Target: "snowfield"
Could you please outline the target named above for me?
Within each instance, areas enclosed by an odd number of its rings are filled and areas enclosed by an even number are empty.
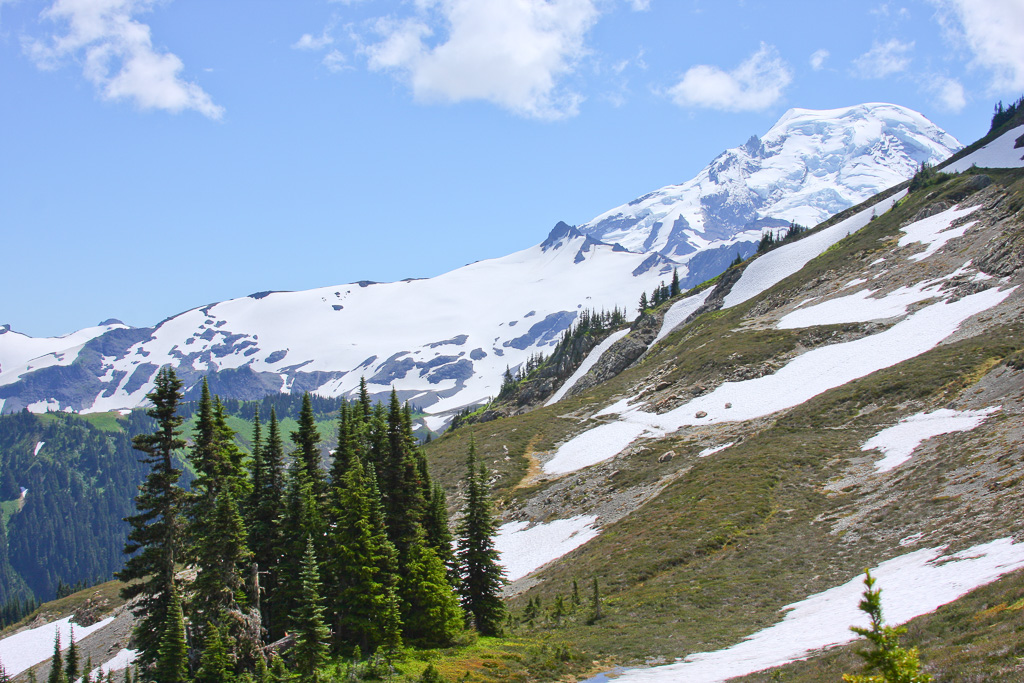
[[[33,629],[25,630],[0,640],[0,660],[8,675],[14,675],[50,658],[53,654],[54,643],[56,635],[59,631],[63,648],[69,644],[72,626],[71,616]],[[89,626],[74,625],[74,636],[76,643],[94,632],[113,622],[113,618],[108,618]]]
[[[756,633],[736,645],[722,650],[691,655],[679,663],[645,669],[628,670],[614,680],[618,683],[640,683],[657,682],[716,683],[804,658],[818,650],[847,643],[857,639],[848,626],[870,627],[866,615],[857,608],[864,588],[862,576],[856,576],[846,583],[784,608],[788,613],[779,623]],[[1014,544],[1011,539],[1004,538],[943,557],[944,547],[919,550],[882,563],[871,571],[880,589],[884,616],[888,624],[900,624],[927,613],[1011,572],[1024,567],[1024,544]]]
[[[703,305],[713,290],[711,286],[703,291],[681,300],[672,305],[663,318],[663,325],[650,345],[652,346],[667,336],[688,317]]]
[[[950,302],[944,301],[925,307],[883,332],[856,340],[813,349],[799,356],[773,374],[737,382],[727,382],[708,394],[698,397],[675,409],[660,415],[629,407],[630,399],[624,399],[598,413],[599,417],[619,412],[619,420],[585,431],[559,447],[553,459],[543,466],[547,474],[564,474],[612,458],[639,437],[662,437],[685,426],[750,420],[798,405],[824,392],[926,352],[954,333],[965,320],[1000,303],[1015,290],[993,288]]]
[[[568,553],[600,534],[600,529],[594,526],[597,517],[589,516],[577,516],[570,518],[531,526],[526,522],[510,522],[501,526],[495,539],[495,546],[500,555],[500,562],[505,568],[507,578],[513,581],[526,576],[546,564]]]
[[[898,242],[901,247],[917,242],[925,244],[926,248],[924,252],[908,257],[912,261],[918,261],[926,259],[943,247],[949,240],[962,236],[975,222],[969,222],[955,229],[950,228],[953,222],[976,211],[982,205],[976,205],[961,209],[954,207],[933,216],[917,221],[900,229],[906,234]]]
[[[984,168],[1015,168],[1024,167],[1024,148],[1013,148],[1017,138],[1024,134],[1024,126],[1018,126],[1002,135],[980,149],[953,163],[940,169],[945,172],[962,172],[975,165]]]
[[[929,413],[920,413],[904,419],[895,425],[885,429],[863,444],[861,451],[879,450],[886,456],[875,464],[877,472],[887,472],[897,467],[909,459],[918,446],[924,441],[943,434],[972,430],[984,423],[990,414],[1000,411],[1001,407],[990,407],[985,409],[970,411],[957,411],[949,409],[942,409]]]

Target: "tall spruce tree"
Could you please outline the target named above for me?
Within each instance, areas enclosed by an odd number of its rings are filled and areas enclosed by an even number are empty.
[[[412,549],[407,571],[403,575],[401,590],[402,602],[402,618],[406,640],[423,647],[449,647],[463,630],[465,615],[450,582],[444,564],[431,547],[417,543]]]
[[[321,438],[316,425],[310,396],[307,392],[303,397],[302,407],[300,413],[297,430],[291,434],[291,438],[297,447],[295,454],[296,465],[304,469],[312,487],[312,491],[316,500],[320,501],[324,498],[326,491],[326,483],[324,471],[320,464],[321,458],[319,445]]]
[[[415,457],[409,448],[412,442],[410,424],[406,422],[396,391],[392,388],[387,417],[387,445],[383,460],[377,471],[386,514],[386,523],[389,537],[398,552],[400,571],[404,574],[410,559],[413,546],[419,543],[423,535],[422,520],[424,509],[423,490]]]
[[[74,639],[74,633],[73,624],[69,624],[70,628],[69,635],[69,646],[64,657],[64,664],[67,681],[75,681],[79,676],[80,659],[77,645]]]
[[[200,666],[194,678],[194,683],[232,683],[236,680],[233,674],[230,656],[224,642],[224,636],[220,629],[211,622],[207,622],[204,640],[204,645],[200,661]]]
[[[458,585],[458,565],[453,548],[453,537],[450,529],[446,495],[440,484],[435,484],[428,500],[424,518],[425,541],[434,550],[438,557],[444,564],[449,581],[453,587]]]
[[[50,661],[51,666],[47,681],[47,683],[67,683],[66,675],[64,670],[60,634],[59,630],[55,633],[54,652]]]
[[[307,536],[306,547],[301,566],[301,574],[302,592],[297,615],[294,620],[296,638],[292,653],[295,664],[303,681],[317,683],[321,680],[320,669],[326,661],[328,653],[329,630],[324,622],[324,609],[320,592],[320,581],[318,567],[312,538]]]
[[[286,490],[283,446],[276,411],[271,408],[266,444],[261,450],[265,470],[260,490],[253,492],[257,499],[255,506],[255,520],[250,531],[250,546],[262,575],[260,586],[263,592],[260,602],[263,624],[273,641],[283,635],[284,624],[283,613],[277,607],[281,582],[279,565],[285,549],[285,540],[282,534],[282,523]]]
[[[301,564],[307,538],[312,538],[315,545],[324,543],[324,526],[320,505],[315,496],[306,470],[297,459],[289,471],[289,481],[282,521],[283,550],[278,566],[281,584],[276,593],[275,601],[277,613],[283,616],[287,623],[278,625],[290,629],[300,605],[302,592],[301,575]]]
[[[183,494],[177,483],[182,472],[173,465],[174,452],[186,445],[180,434],[182,419],[177,413],[182,384],[169,366],[158,371],[153,390],[147,397],[153,405],[146,413],[157,420],[157,432],[135,436],[133,446],[144,454],[142,461],[152,466],[152,470],[140,488],[136,500],[137,515],[127,518],[130,528],[125,550],[129,557],[117,578],[127,583],[120,593],[126,600],[139,596],[134,610],[137,618],[134,633],[140,668],[147,669],[156,662],[166,626],[174,578],[175,563],[181,542],[180,517]]]
[[[460,569],[460,581],[459,590],[465,610],[470,615],[477,630],[484,635],[499,635],[505,618],[505,608],[500,596],[501,590],[505,583],[504,570],[498,562],[500,556],[494,546],[496,528],[490,503],[485,469],[477,464],[474,442],[471,438],[467,460],[466,489],[466,503],[458,528],[458,549],[457,553]]]

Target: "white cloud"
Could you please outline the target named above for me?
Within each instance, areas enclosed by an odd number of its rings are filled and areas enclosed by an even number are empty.
[[[575,115],[582,97],[564,86],[564,79],[573,73],[579,60],[586,54],[584,38],[598,16],[595,0],[418,0],[418,15],[403,20],[385,19],[376,23],[381,40],[364,48],[371,69],[393,71],[408,80],[417,101],[457,102],[467,100],[486,100],[526,117],[554,119]],[[439,33],[442,38],[431,41]]]
[[[630,0],[630,3],[634,11],[645,11],[649,10],[650,4],[650,0]]]
[[[773,46],[762,43],[759,50],[732,71],[726,72],[716,66],[702,65],[694,66],[685,73],[680,81],[668,91],[674,102],[681,107],[701,107],[732,111],[753,111],[766,109],[780,100],[784,90],[792,80],[791,71]]]
[[[51,35],[48,41],[24,40],[25,48],[41,69],[56,69],[66,58],[81,56],[84,76],[97,87],[103,98],[113,100],[130,100],[143,109],[161,109],[173,112],[195,110],[212,119],[220,119],[224,112],[201,87],[180,77],[184,64],[175,54],[154,50],[149,26],[136,20],[133,15],[147,11],[155,4],[155,0],[57,0],[42,13],[45,18],[67,24],[67,33]]]
[[[943,76],[933,76],[926,87],[934,94],[938,106],[947,111],[958,113],[966,106],[966,97],[963,85],[956,79]]]
[[[830,52],[826,49],[817,49],[810,57],[810,64],[813,70],[818,71],[822,69],[826,60],[830,56]]]
[[[326,31],[316,38],[311,34],[303,34],[291,47],[295,49],[316,51],[324,48],[334,43],[333,39]]]
[[[329,70],[333,72],[339,72],[352,67],[347,66],[347,59],[343,53],[335,49],[326,54],[322,61],[323,65]]]
[[[855,75],[865,78],[881,78],[904,71],[908,68],[911,61],[909,54],[914,48],[914,42],[904,43],[895,38],[883,43],[874,43],[873,48],[853,61]]]
[[[956,27],[947,20],[946,25],[965,42],[974,55],[974,64],[993,71],[992,90],[997,92],[1011,91],[1015,94],[1024,89],[1024,5],[1018,0],[933,0],[933,2],[955,18]]]

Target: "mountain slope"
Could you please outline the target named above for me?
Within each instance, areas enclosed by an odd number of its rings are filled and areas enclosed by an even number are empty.
[[[32,340],[9,330],[0,336],[0,412],[56,410],[99,411],[140,406],[159,367],[171,363],[189,387],[208,374],[215,392],[249,400],[277,392],[315,392],[325,396],[349,395],[365,376],[375,397],[384,396],[393,385],[402,397],[431,413],[426,426],[440,430],[461,407],[482,404],[498,394],[505,367],[514,371],[538,353],[547,353],[583,309],[633,309],[640,296],[668,278],[680,263],[685,287],[718,274],[740,253],[749,254],[764,227],[788,225],[790,221],[815,222],[910,176],[921,162],[943,159],[960,145],[917,113],[896,106],[872,104],[832,111],[791,110],[764,138],[721,155],[692,182],[639,199],[577,229],[560,222],[542,244],[502,258],[481,261],[434,278],[382,284],[363,282],[298,292],[264,292],[187,311],[150,328],[133,329],[114,324],[54,340]]]
[[[810,257],[792,258],[828,228],[751,260],[715,295],[722,307],[690,317],[630,368],[602,384],[529,413],[459,430],[429,445],[432,462],[456,461],[474,438],[480,458],[494,470],[508,536],[531,533],[571,552],[528,573],[509,587],[518,610],[539,598],[544,606],[569,593],[574,579],[585,585],[597,577],[605,598],[604,619],[588,625],[585,612],[558,627],[542,619],[518,626],[524,636],[551,632],[623,664],[660,663],[731,646],[782,621],[784,607],[849,585],[847,600],[828,597],[829,625],[845,639],[856,618],[857,583],[864,567],[900,566],[957,573],[956,588],[944,601],[1024,565],[1022,487],[1024,393],[1024,293],[1024,171],[975,169],[958,176],[935,176],[889,209],[862,205],[860,230],[817,245]],[[880,571],[884,599],[895,621],[919,614],[902,606],[928,610],[931,579],[902,583],[899,572]],[[745,670],[722,666],[709,673],[696,665],[628,673],[624,679],[717,681]],[[987,654],[986,671],[1015,671],[1018,638]],[[788,633],[787,647],[821,648],[822,627],[806,626]],[[971,641],[964,640],[957,658],[946,652],[941,666],[970,670]],[[582,537],[574,547],[554,532],[570,521]],[[758,262],[782,269],[782,277],[759,277]],[[740,662],[739,649],[723,652],[718,662]],[[749,292],[730,300],[748,279]]]

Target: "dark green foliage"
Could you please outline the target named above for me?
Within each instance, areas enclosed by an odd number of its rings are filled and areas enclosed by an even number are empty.
[[[486,473],[482,466],[477,468],[475,445],[471,440],[467,461],[466,488],[467,498],[458,529],[458,549],[457,554],[460,570],[460,581],[459,590],[464,608],[473,621],[476,628],[482,635],[499,635],[505,616],[505,607],[499,595],[505,582],[503,569],[498,562],[499,556],[493,541],[496,532],[496,528],[488,492]]]
[[[128,584],[121,591],[126,600],[140,595],[136,608],[135,641],[142,667],[146,668],[156,661],[166,624],[177,555],[180,545],[180,510],[182,503],[182,491],[177,485],[181,472],[173,466],[174,451],[186,445],[178,430],[183,420],[175,413],[180,397],[181,383],[169,367],[158,372],[153,391],[147,396],[154,406],[147,413],[157,420],[157,432],[137,436],[133,441],[135,448],[146,455],[141,459],[153,468],[136,497],[137,514],[127,519],[131,528],[124,551],[131,555],[117,577]]]
[[[458,566],[453,548],[453,538],[450,530],[446,495],[440,484],[436,484],[431,493],[424,518],[425,543],[432,548],[445,566],[450,583],[454,586],[458,584]]]
[[[303,558],[300,575],[302,586],[301,600],[298,611],[293,621],[297,639],[291,653],[302,680],[316,682],[320,680],[319,669],[327,660],[329,631],[324,621],[324,610],[320,593],[320,578],[312,538],[307,538],[306,549]]]
[[[677,296],[681,294],[680,282],[677,268],[673,268],[673,275],[672,280],[670,285],[669,298]]]
[[[1024,95],[1016,101],[1005,107],[1001,100],[994,106],[994,112],[991,121],[990,132],[994,131],[1011,121],[1019,111],[1024,111]]]
[[[70,626],[69,641],[69,646],[64,657],[65,676],[68,681],[74,681],[78,678],[80,662],[78,648],[74,638],[73,624]],[[91,672],[91,667],[87,670]]]
[[[405,629],[406,640],[423,647],[445,647],[451,645],[463,629],[465,616],[449,581],[445,567],[432,548],[417,544],[415,548],[406,571],[403,575],[401,590],[402,600],[402,618]]]
[[[602,609],[602,605],[598,578],[595,576],[592,581],[591,614],[588,623],[592,624],[603,618]]]
[[[185,627],[180,595],[177,587],[172,585],[166,621],[163,632],[163,638],[160,644],[156,665],[155,676],[156,683],[183,683],[187,681],[188,665],[188,649],[186,640]]]
[[[640,298],[638,306],[638,313],[642,315],[649,307],[649,303],[648,298],[646,292],[642,292]]]
[[[332,482],[328,552],[325,558],[328,607],[332,614],[337,645],[356,645],[367,651],[381,644],[396,646],[400,638],[400,622],[396,595],[397,579],[397,559],[395,549],[388,539],[373,476],[366,473],[358,458],[354,458],[340,479]]]
[[[864,578],[865,589],[859,608],[869,616],[871,621],[871,628],[851,627],[851,631],[867,639],[875,649],[857,652],[865,662],[866,675],[856,675],[844,674],[843,680],[852,683],[928,683],[934,679],[930,674],[920,672],[920,664],[917,648],[905,649],[899,645],[899,636],[906,632],[905,627],[892,627],[884,625],[880,597],[880,589],[874,589],[876,581],[867,570]]]
[[[224,637],[220,629],[211,622],[207,622],[205,632],[204,645],[200,662],[200,667],[194,678],[194,683],[230,683],[235,680],[232,670],[230,656],[224,642]]]
[[[387,416],[387,449],[377,471],[386,516],[385,520],[388,536],[398,553],[400,571],[404,574],[413,548],[423,536],[422,519],[425,507],[422,482],[413,449],[413,442],[395,391],[392,389]]]
[[[253,522],[250,529],[249,543],[256,563],[263,574],[260,581],[264,594],[260,601],[263,626],[269,630],[272,640],[283,635],[283,618],[277,616],[285,614],[277,609],[281,579],[278,565],[283,551],[282,521],[285,493],[284,454],[276,413],[272,407],[270,416],[266,443],[260,447],[262,466],[259,487],[253,487]]]
[[[756,253],[760,254],[771,250],[779,246],[801,239],[807,232],[808,229],[793,222],[786,231],[777,233],[771,230],[764,232],[760,241],[759,241]],[[740,265],[743,260],[738,253],[736,260],[731,265]]]
[[[55,635],[54,652],[51,659],[49,675],[46,683],[67,683],[67,680],[64,669],[61,651],[61,642],[59,630]]]
[[[280,557],[278,569],[281,585],[274,598],[277,612],[287,621],[293,621],[299,607],[302,593],[301,566],[307,538],[323,539],[324,525],[320,506],[313,493],[313,486],[308,477],[305,469],[298,461],[289,469],[289,479],[282,525],[283,552]],[[287,624],[277,624],[283,627]]]
[[[320,464],[321,456],[319,447],[320,435],[317,429],[310,396],[307,392],[304,396],[297,430],[291,434],[291,438],[298,448],[293,455],[296,461],[296,466],[303,468],[311,484],[313,494],[317,500],[321,500],[325,494],[326,488],[325,474]]]
[[[444,678],[433,664],[429,664],[424,670],[419,679],[419,683],[447,683],[447,679]]]

